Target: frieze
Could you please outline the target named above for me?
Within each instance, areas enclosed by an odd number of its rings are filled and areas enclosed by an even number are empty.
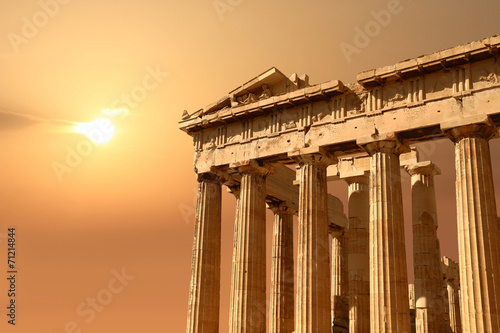
[[[289,79],[275,69],[233,91],[231,95],[202,110],[197,111],[190,116],[186,111],[182,115],[181,128],[193,136],[193,144],[198,163],[218,165],[243,158],[269,158],[276,155],[286,156],[287,151],[309,145],[322,145],[334,147],[346,146],[344,153],[356,151],[356,138],[361,135],[365,136],[380,131],[407,132],[417,140],[421,140],[420,135],[426,139],[441,135],[435,128],[442,121],[461,115],[483,113],[490,115],[500,112],[498,99],[500,84],[500,68],[495,54],[483,55],[481,59],[475,60],[474,56],[464,57],[453,66],[451,61],[437,62],[432,71],[426,71],[425,65],[419,65],[410,73],[393,71],[395,75],[390,77],[376,76],[377,69],[368,74],[363,73],[358,76],[359,83],[345,85],[340,81],[332,81],[310,86],[308,81],[300,81],[295,74]]]

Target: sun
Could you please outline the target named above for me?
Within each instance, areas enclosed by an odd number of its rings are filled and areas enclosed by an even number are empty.
[[[107,118],[100,118],[88,123],[78,123],[75,128],[75,132],[83,134],[87,136],[90,140],[96,144],[102,144],[108,142],[113,137],[115,130],[113,123]]]

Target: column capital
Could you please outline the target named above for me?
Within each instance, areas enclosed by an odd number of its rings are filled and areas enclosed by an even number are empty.
[[[222,184],[225,180],[222,176],[211,172],[204,172],[202,173],[198,173],[197,176],[197,181],[200,182],[204,181],[205,182],[210,182],[215,183]]]
[[[323,147],[318,146],[309,147],[301,148],[288,152],[288,157],[293,159],[300,164],[308,163],[309,164],[321,164],[326,166],[338,163],[337,157],[331,154]]]
[[[346,235],[347,233],[346,229],[342,227],[330,224],[329,227],[329,232],[332,237],[340,237]]]
[[[359,138],[356,143],[368,152],[367,153],[371,156],[378,152],[387,153],[393,153],[399,155],[406,152],[410,152],[411,150],[406,141],[402,138],[397,133],[393,132],[387,132],[389,133],[376,134],[366,137]]]
[[[410,176],[417,175],[415,174],[421,175],[432,176],[441,174],[441,171],[433,162],[429,161],[423,161],[425,162],[420,162],[408,165],[404,167]]]
[[[203,181],[208,181],[217,182],[223,184],[230,184],[234,182],[234,180],[232,176],[228,173],[215,166],[211,166],[206,170],[201,172],[201,171],[197,172],[197,178],[198,182]]]
[[[459,287],[460,283],[458,279],[449,276],[443,275],[443,281],[455,287]]]
[[[281,202],[276,202],[272,201],[274,202],[267,202],[266,204],[267,208],[271,210],[274,214],[280,213],[293,215],[297,213],[297,211],[289,206],[286,202],[280,201]]]
[[[255,160],[244,160],[246,161],[233,162],[228,166],[232,169],[236,169],[240,174],[249,173],[258,174],[264,176],[274,172],[274,168],[272,165],[264,164]]]
[[[483,138],[488,140],[494,137],[498,137],[498,130],[489,116],[483,115],[456,119],[445,122],[440,125],[441,129],[454,143],[464,138],[469,137],[476,137]]]
[[[240,184],[230,184],[232,185],[227,185],[227,192],[232,194],[237,198],[239,198],[241,190],[241,188]]]
[[[369,171],[365,171],[363,175],[348,177],[342,178],[350,185],[354,183],[358,183],[366,185],[369,185]]]

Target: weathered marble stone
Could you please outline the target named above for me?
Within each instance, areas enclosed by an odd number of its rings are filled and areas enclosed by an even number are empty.
[[[347,245],[348,239],[348,235],[345,229],[336,227],[330,227],[330,233],[332,240],[331,246],[332,252],[331,277],[332,281],[331,296],[332,318],[333,333],[345,333],[349,332],[349,323],[348,276],[348,251]]]
[[[221,184],[217,176],[213,174],[203,174],[199,176],[198,195],[196,212],[192,264],[192,274],[190,288],[187,333],[214,333],[219,332],[220,275],[221,241]]]
[[[459,290],[460,290],[459,268],[457,263],[446,256],[442,257],[441,267],[445,284],[444,288],[444,292],[446,304],[445,305],[446,313],[448,317],[446,322],[450,327],[451,332],[456,333],[462,333]]]
[[[356,83],[346,84],[336,80],[310,85],[308,75],[287,77],[274,67],[252,78],[215,102],[194,112],[183,112],[179,127],[193,137],[194,169],[201,176],[195,230],[187,332],[218,332],[220,249],[220,182],[231,188],[237,198],[232,267],[229,333],[265,332],[268,312],[271,331],[289,331],[293,320],[295,333],[329,332],[349,327],[350,333],[381,332],[405,333],[410,331],[400,169],[418,162],[416,151],[410,151],[407,145],[417,143],[426,154],[433,154],[435,147],[432,141],[448,136],[455,143],[460,290],[457,279],[448,279],[444,302],[439,299],[438,269],[439,247],[435,232],[436,223],[431,174],[413,174],[416,321],[419,332],[441,332],[441,323],[454,332],[480,333],[500,332],[500,225],[496,209],[489,140],[497,137],[497,128],[500,124],[500,66],[497,60],[500,35],[359,73]],[[270,313],[266,308],[266,288],[265,203],[285,202],[288,207],[299,212],[296,304],[293,319],[281,295],[289,300],[290,290],[284,271],[290,271],[289,246],[272,246],[279,254],[274,258]],[[343,179],[349,183],[349,226],[341,201],[327,193],[327,181]],[[347,240],[335,239],[331,274],[328,231],[329,227],[347,230]],[[276,244],[288,237],[281,223],[290,216],[277,219]],[[369,190],[366,182],[349,178],[365,175],[369,171]],[[449,314],[440,321],[441,303]],[[345,319],[345,304],[349,304],[349,320]],[[299,163],[298,178],[292,165]],[[345,260],[347,264],[347,280],[344,274]]]
[[[369,195],[369,177],[364,175],[359,176],[345,178],[348,184],[348,199],[349,233],[347,242],[348,262],[348,293],[349,315],[349,333],[356,333],[369,332],[370,328],[370,294],[369,235],[369,214],[370,210]]]
[[[493,185],[493,177],[489,144],[489,139],[498,134],[496,128],[487,116],[477,116],[449,122],[442,125],[443,129],[455,144],[456,185],[457,201],[457,221],[458,225],[460,281],[462,306],[462,328],[464,332],[478,332],[491,333],[500,331],[500,273],[499,243],[495,195]]]
[[[274,212],[273,236],[272,247],[271,270],[270,312],[269,313],[269,333],[290,333],[294,331],[294,271],[293,248],[293,215],[295,211],[286,206],[286,203],[270,203],[269,208]]]
[[[331,328],[331,290],[329,266],[329,246],[327,202],[326,169],[329,164],[336,162],[335,158],[317,147],[311,147],[294,152],[289,155],[297,160],[301,168],[298,240],[297,287],[296,319],[295,332],[300,333],[329,332]]]
[[[241,180],[238,213],[235,229],[235,252],[233,256],[233,279],[231,294],[230,324],[229,333],[260,333],[265,331],[266,325],[266,218],[266,208],[265,204],[266,192],[265,178],[269,170],[260,166],[255,161],[247,165],[239,166],[238,171],[241,175]]]
[[[439,242],[437,235],[437,213],[434,180],[434,176],[440,174],[440,170],[431,162],[427,161],[405,166],[406,171],[411,175],[412,191],[412,213],[413,235],[413,248],[415,285],[416,315],[416,333],[445,333],[443,286],[441,268],[441,258]]]
[[[401,139],[395,133],[390,133],[371,137],[358,139],[358,144],[364,148],[371,157],[370,186],[370,271],[372,275],[370,281],[370,306],[371,332],[387,332],[410,333],[410,319],[408,293],[408,286],[402,197],[399,155],[404,151],[409,149]]]

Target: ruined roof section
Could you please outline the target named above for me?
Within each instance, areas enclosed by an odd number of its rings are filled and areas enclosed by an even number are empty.
[[[185,111],[179,124],[179,128],[189,134],[210,127],[237,122],[269,112],[278,108],[289,108],[317,101],[328,101],[339,95],[352,92],[362,93],[374,88],[406,79],[440,71],[446,72],[451,68],[497,56],[500,43],[499,35],[415,58],[399,62],[391,66],[387,66],[359,73],[357,77],[357,82],[345,85],[340,81],[334,80],[310,86],[307,75],[299,76],[295,74],[288,78],[284,74],[274,67],[253,78],[230,92],[216,102],[191,114]],[[365,96],[361,94],[359,98]]]
[[[357,75],[357,81],[364,86],[370,86],[381,85],[387,82],[394,81],[399,79],[412,77],[441,70],[445,70],[450,67],[466,63],[475,62],[498,54],[498,48],[500,44],[500,35],[496,35],[488,38],[462,45],[450,48],[437,52],[402,61],[390,66],[386,66],[362,72]]]
[[[272,67],[272,68],[245,83],[241,86],[229,92],[229,95],[241,95],[241,94],[253,92],[263,84],[271,85],[276,83],[279,81],[285,81],[289,79],[280,71],[276,67]]]
[[[276,68],[272,68],[257,76],[235,89],[217,101],[195,112],[190,115],[185,112],[179,126],[183,131],[190,132],[212,125],[217,122],[228,123],[247,117],[251,113],[256,113],[264,112],[283,105],[295,105],[309,102],[313,100],[323,99],[335,93],[340,93],[344,91],[344,87],[342,82],[335,80],[310,86],[308,76],[306,75],[299,76],[295,73],[289,78]]]
[[[231,106],[231,97],[236,95],[236,97],[255,92],[259,88],[264,84],[268,85],[272,85],[280,81],[285,81],[289,79],[275,67],[272,68],[257,76],[253,78],[239,87],[229,92],[228,94],[217,101],[208,105],[200,111],[201,114],[206,114],[211,113],[224,108]]]

